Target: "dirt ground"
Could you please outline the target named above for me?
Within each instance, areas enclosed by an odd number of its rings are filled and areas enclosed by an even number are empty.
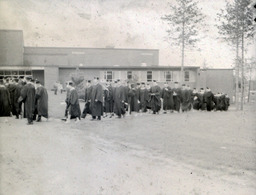
[[[256,104],[247,104],[244,111],[236,112],[233,105],[228,112],[196,112],[153,115],[149,114],[127,116],[123,119],[105,118],[101,121],[90,121],[89,117],[76,124],[73,120],[68,125],[59,119],[63,117],[65,106],[64,102],[65,94],[53,95],[53,91],[49,91],[49,109],[50,117],[49,121],[44,121],[27,127],[25,118],[20,120],[4,117],[0,118],[0,194],[7,195],[30,195],[52,194],[56,195],[105,194],[109,195],[116,194],[120,195],[125,194],[159,194],[226,195],[251,195],[256,194]]]

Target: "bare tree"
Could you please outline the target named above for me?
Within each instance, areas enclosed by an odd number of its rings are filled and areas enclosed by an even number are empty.
[[[181,82],[185,81],[184,80],[184,68],[185,48],[188,47],[194,47],[195,43],[199,41],[199,29],[203,27],[204,21],[205,16],[202,14],[201,10],[198,6],[198,2],[194,0],[176,0],[176,5],[171,5],[170,3],[171,13],[162,17],[163,20],[167,21],[168,24],[170,28],[167,30],[168,36],[172,42],[172,44],[177,45],[181,47]]]
[[[239,80],[239,71],[240,73],[239,65],[241,68],[241,80],[242,78],[241,85],[241,100],[240,109],[243,110],[244,96],[244,63],[245,43],[245,39],[250,40],[253,36],[252,13],[249,7],[248,7],[252,1],[248,0],[233,0],[233,2],[227,2],[226,0],[226,5],[224,9],[221,9],[220,13],[217,16],[218,21],[217,28],[218,26],[220,36],[232,46],[236,47],[236,86],[236,107],[238,111],[239,105],[238,101],[239,97],[239,90],[238,86]],[[241,50],[241,60],[239,60],[240,56],[238,51]]]

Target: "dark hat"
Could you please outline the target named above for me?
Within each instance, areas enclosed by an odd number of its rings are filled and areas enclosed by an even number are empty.
[[[14,79],[15,82],[19,82],[19,79],[17,78]]]
[[[187,86],[184,84],[182,84],[182,86]]]
[[[88,83],[91,83],[91,80],[87,80]]]
[[[145,82],[140,83],[143,85],[145,85]]]
[[[174,84],[178,84],[178,82],[174,82]]]
[[[20,79],[23,79],[25,77],[23,76],[19,76]]]
[[[137,85],[140,85],[140,83],[137,83]]]
[[[153,80],[153,82],[158,82],[155,80]]]
[[[26,79],[27,81],[31,81],[32,79],[32,77],[31,76],[27,76]]]
[[[40,84],[40,81],[38,80],[35,81],[36,84]]]
[[[73,82],[71,80],[70,82],[69,80],[68,85],[73,86]]]
[[[204,88],[200,88],[200,90],[204,90]]]
[[[117,79],[117,82],[120,82],[120,79]]]
[[[115,80],[114,83],[117,83],[117,80]]]

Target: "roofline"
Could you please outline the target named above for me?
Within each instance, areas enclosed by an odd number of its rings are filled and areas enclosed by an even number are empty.
[[[0,29],[0,31],[4,31],[8,32],[12,31],[17,32],[22,32],[23,34],[23,30],[19,30],[7,29]]]
[[[203,68],[200,70],[234,70],[234,68]]]
[[[155,65],[151,66],[83,66],[78,68],[81,69],[100,69],[104,70],[108,69],[109,70],[114,69],[112,70],[116,69],[123,70],[121,69],[129,70],[133,70],[137,69],[144,70],[171,70],[175,69],[176,70],[180,70],[180,67],[178,66],[162,66]],[[62,68],[71,69],[75,69],[79,66],[58,65],[17,65],[15,66],[1,65],[0,69],[18,69],[27,68],[31,68],[35,69],[43,67],[51,67]],[[187,69],[199,69],[199,67],[190,67],[188,66],[183,68],[186,70]]]
[[[109,50],[142,50],[157,51],[159,52],[159,49],[149,49],[139,48],[141,49],[135,48],[110,48],[106,47],[101,48],[85,47],[38,47],[28,46],[24,46],[24,49],[28,48],[29,49],[94,49],[98,50],[102,49]]]

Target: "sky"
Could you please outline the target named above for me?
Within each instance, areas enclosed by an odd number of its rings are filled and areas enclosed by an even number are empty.
[[[159,49],[159,65],[170,66],[181,66],[181,48],[170,44],[166,40],[168,25],[160,18],[170,12],[169,4],[173,4],[175,0],[21,0],[0,0],[0,29],[16,29],[23,30],[24,42],[24,46],[53,47],[83,47],[102,48],[106,47],[125,48]],[[200,40],[195,49],[187,49],[185,52],[185,66],[205,66],[211,68],[232,68],[235,55],[235,51],[223,41],[218,39],[218,32],[215,19],[219,10],[225,6],[225,0],[198,0],[203,13],[206,15],[206,28],[208,32],[203,34],[204,38]],[[251,56],[251,49],[248,55]]]

